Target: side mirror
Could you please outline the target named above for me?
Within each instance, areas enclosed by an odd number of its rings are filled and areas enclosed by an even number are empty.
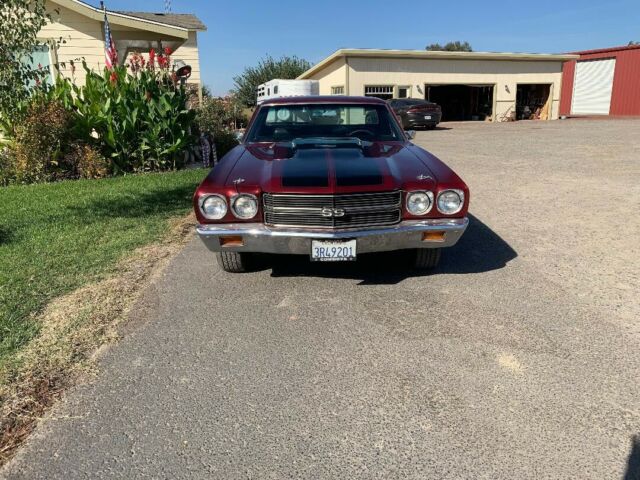
[[[413,140],[414,139],[416,135],[416,131],[414,130],[409,130],[405,132],[407,137],[409,140]]]

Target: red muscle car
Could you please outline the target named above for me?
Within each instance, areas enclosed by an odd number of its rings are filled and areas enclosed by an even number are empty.
[[[264,103],[255,112],[241,144],[228,153],[212,170],[194,193],[194,206],[198,222],[197,233],[211,251],[216,252],[220,267],[229,272],[242,272],[249,268],[250,255],[255,253],[308,255],[312,261],[353,261],[359,254],[405,249],[414,251],[416,268],[433,268],[439,263],[441,248],[455,245],[468,226],[469,188],[452,170],[436,157],[411,142],[413,132],[405,133],[387,104],[376,98],[331,96],[275,98]]]

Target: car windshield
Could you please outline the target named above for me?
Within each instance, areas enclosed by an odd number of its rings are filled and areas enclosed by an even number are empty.
[[[247,137],[247,142],[290,142],[296,139],[313,138],[351,138],[355,137],[367,141],[402,141],[404,137],[395,120],[384,105],[319,104],[307,104],[305,105],[275,105],[261,107],[255,119]]]

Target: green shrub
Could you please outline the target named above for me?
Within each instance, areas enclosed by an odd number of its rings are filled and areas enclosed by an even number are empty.
[[[69,172],[76,178],[90,179],[105,178],[109,173],[109,165],[106,159],[93,146],[86,145],[75,145],[71,146],[70,150],[65,159],[66,164],[70,167]]]
[[[177,87],[169,73],[152,69],[137,69],[131,75],[124,66],[112,70],[105,69],[101,76],[89,70],[85,64],[86,82],[83,87],[77,87],[68,80],[59,78],[48,94],[50,98],[61,102],[73,111],[72,134],[77,141],[94,145],[109,162],[112,173],[168,170],[182,167],[184,162],[184,152],[194,145],[195,139],[191,132],[196,112],[187,108],[188,94],[184,89]]]
[[[214,142],[216,147],[216,151],[218,159],[220,159],[227,153],[232,149],[239,144],[235,136],[232,132],[226,131],[221,131],[214,135]]]
[[[225,154],[239,144],[232,130],[237,125],[244,126],[246,119],[242,108],[233,98],[227,99],[223,99],[207,97],[203,101],[197,111],[195,122],[198,129],[201,133],[213,135],[218,159],[222,158]]]
[[[196,119],[196,123],[199,130],[204,133],[211,133],[215,134],[221,131],[231,130],[235,128],[235,125],[244,125],[246,121],[242,107],[233,99],[223,99],[208,97],[203,99],[203,101],[197,111]]]
[[[171,71],[171,52],[167,49],[160,55],[150,50],[150,62],[145,62],[140,55],[134,56],[129,72],[126,67],[118,67],[112,70],[105,69],[101,74],[89,70],[85,63],[86,81],[84,86],[79,87],[66,78],[59,76],[53,85],[43,85],[33,91],[30,98],[15,104],[14,113],[10,119],[0,117],[0,130],[8,140],[10,152],[2,157],[0,183],[45,181],[63,178],[93,178],[120,173],[171,170],[181,168],[190,155],[184,154],[196,145],[195,126],[195,111],[188,108],[189,94],[185,88],[177,86],[175,75]]]
[[[9,185],[15,181],[15,156],[12,150],[8,149],[10,148],[0,146],[0,187]]]
[[[63,149],[66,144],[70,115],[63,105],[55,101],[49,101],[36,96],[28,107],[23,121],[15,127],[15,137],[13,143],[13,170],[16,182],[29,183],[51,180],[65,168],[62,164],[63,156]]]

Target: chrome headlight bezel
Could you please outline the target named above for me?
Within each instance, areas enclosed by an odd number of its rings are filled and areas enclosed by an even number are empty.
[[[465,198],[464,191],[459,189],[447,189],[438,193],[436,204],[438,212],[439,212],[445,215],[454,215],[460,212],[464,208]],[[441,200],[445,194],[449,194],[450,192],[458,196],[459,202],[457,206],[453,209],[447,210],[441,206]]]
[[[208,220],[220,220],[225,217],[228,211],[228,206],[226,198],[222,195],[216,194],[207,194],[200,197],[199,202],[199,206],[201,214]],[[208,214],[205,210],[205,203],[211,199],[217,199],[221,201],[224,206],[224,210],[219,213],[215,215]]]
[[[432,210],[434,203],[434,194],[430,191],[419,190],[417,191],[412,191],[407,193],[405,201],[405,208],[411,215],[416,216],[422,216],[428,214]],[[419,211],[412,211],[410,207],[410,203],[411,197],[416,195],[423,195],[429,200],[429,204],[426,208]]]
[[[259,204],[257,196],[252,194],[242,193],[243,194],[234,195],[231,199],[231,210],[234,216],[239,219],[246,220],[251,219],[257,216],[259,209]],[[241,215],[236,209],[237,202],[242,199],[248,199],[252,201],[255,207],[254,213],[250,215]]]

